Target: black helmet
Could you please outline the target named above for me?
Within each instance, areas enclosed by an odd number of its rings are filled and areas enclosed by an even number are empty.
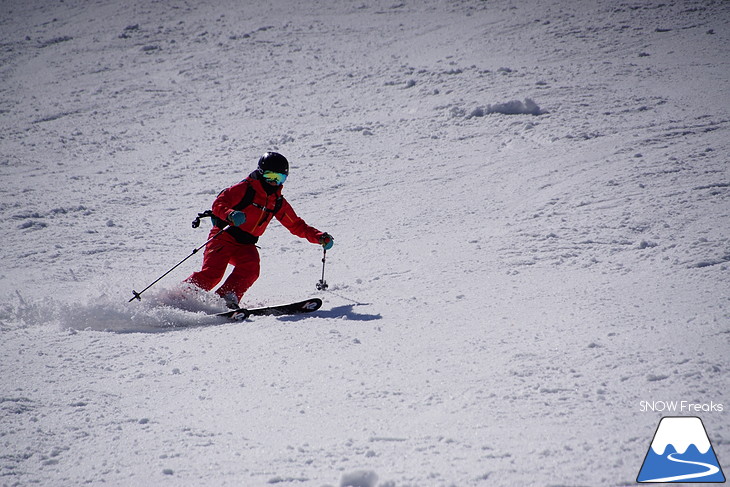
[[[288,175],[289,165],[287,159],[281,154],[274,152],[265,152],[260,158],[258,164],[258,168],[261,173],[265,171],[271,171],[282,174]]]

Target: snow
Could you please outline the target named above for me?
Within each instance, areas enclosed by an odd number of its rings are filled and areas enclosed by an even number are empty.
[[[720,1],[490,1],[240,2],[31,0],[4,3],[0,23],[0,215],[4,223],[0,287],[0,485],[309,485],[320,486],[633,485],[662,413],[641,411],[641,400],[723,404],[725,409],[700,414],[720,463],[730,458],[728,413],[730,217],[728,5]],[[179,283],[201,264],[196,255],[133,303],[126,301],[204,242],[208,231],[189,227],[220,190],[245,177],[265,150],[279,150],[293,162],[285,193],[300,217],[336,238],[327,256],[328,292],[314,289],[321,276],[321,249],[293,236],[274,222],[261,240],[262,276],[244,299],[248,306],[276,304],[318,295],[326,301],[321,311],[306,317],[261,317],[237,324],[206,315],[224,305],[209,294],[180,301]]]
[[[544,113],[542,109],[531,99],[528,98],[523,101],[515,100],[503,103],[499,103],[487,106],[486,110],[477,109],[471,115],[479,116],[483,116],[486,114],[494,114],[517,115],[521,114],[536,115],[540,115]]]

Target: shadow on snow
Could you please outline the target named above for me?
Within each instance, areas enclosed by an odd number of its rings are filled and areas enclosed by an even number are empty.
[[[355,312],[353,308],[359,304],[350,304],[328,309],[321,309],[311,314],[303,314],[295,315],[279,316],[278,319],[282,321],[298,321],[307,319],[310,317],[334,319],[344,319],[356,321],[370,321],[382,319],[381,314],[368,314]]]

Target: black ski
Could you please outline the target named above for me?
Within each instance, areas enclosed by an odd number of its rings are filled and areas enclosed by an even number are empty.
[[[216,314],[216,316],[226,317],[238,321],[246,320],[249,316],[257,316],[272,315],[274,316],[289,315],[314,312],[319,309],[323,303],[321,299],[317,298],[313,298],[302,301],[288,304],[247,309],[241,308]]]

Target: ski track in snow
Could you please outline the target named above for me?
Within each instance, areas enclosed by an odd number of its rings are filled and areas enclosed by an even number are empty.
[[[641,400],[684,400],[728,404],[730,226],[728,5],[724,2],[499,1],[347,2],[142,2],[31,0],[6,4],[0,21],[0,212],[4,226],[0,290],[0,485],[327,485],[381,487],[476,485],[625,485],[633,483],[660,414],[639,412]],[[196,256],[133,304],[126,301],[205,240],[207,232],[189,226],[220,190],[246,176],[263,150],[279,150],[293,162],[285,193],[300,216],[337,239],[327,259],[325,306],[311,317],[262,317],[234,324],[207,315],[223,306],[211,296],[198,296],[178,309],[175,286],[200,264]],[[293,237],[274,222],[261,242],[263,275],[245,298],[249,307],[315,296],[322,250]],[[727,412],[703,415],[720,461],[730,458]]]

